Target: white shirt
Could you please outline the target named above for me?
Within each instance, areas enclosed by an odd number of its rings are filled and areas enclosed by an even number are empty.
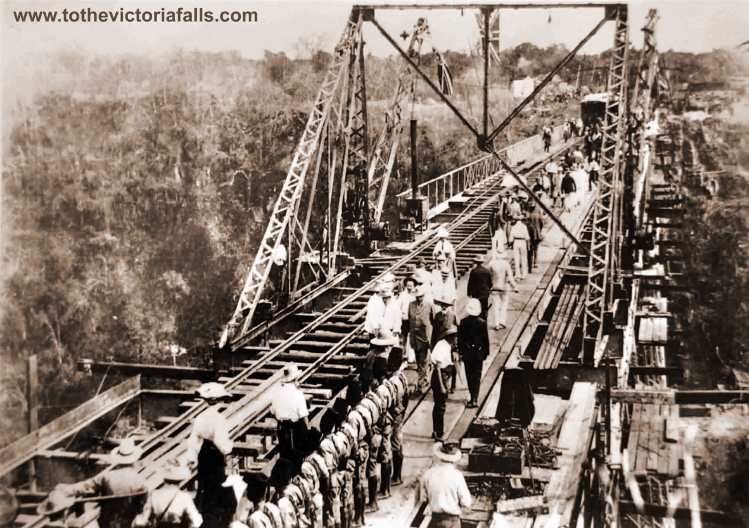
[[[428,469],[422,477],[419,489],[420,498],[427,501],[432,513],[443,513],[455,515],[461,515],[461,508],[470,508],[472,499],[463,475],[454,465],[440,462]]]
[[[573,172],[573,178],[575,182],[578,192],[582,192],[583,190],[587,188],[588,174],[581,168],[579,168]]]
[[[384,321],[382,327],[386,331],[388,331],[393,334],[400,334],[402,321],[402,308],[398,298],[392,296],[386,300],[385,305]]]
[[[376,334],[382,329],[385,316],[386,307],[383,298],[377,292],[368,299],[367,305],[364,328],[367,333]]]
[[[279,244],[276,248],[273,253],[273,260],[275,265],[280,266],[284,265],[287,259],[287,250],[283,244]]]
[[[433,257],[437,258],[436,257],[441,254],[445,256],[449,260],[455,260],[455,251],[453,246],[451,242],[447,239],[440,239],[435,245],[433,252]]]
[[[507,237],[504,229],[500,227],[496,230],[494,235],[492,239],[492,246],[493,250],[497,252],[501,252],[505,251],[507,244]]]
[[[600,167],[597,161],[596,160],[592,160],[589,165],[589,171],[591,172],[595,171],[596,172],[600,171]]]
[[[151,519],[159,519],[165,523],[172,523],[176,525],[186,517],[190,520],[190,527],[195,528],[202,526],[203,519],[196,507],[189,493],[181,490],[172,484],[159,489],[152,491],[148,497],[142,511],[133,521],[133,526],[138,527],[148,526]]]
[[[187,443],[188,448],[187,455],[189,461],[196,462],[204,440],[208,440],[212,441],[218,450],[225,455],[229,454],[233,448],[233,442],[229,435],[229,425],[227,420],[219,412],[216,406],[210,406],[195,419],[190,436]]]
[[[455,280],[451,272],[443,278],[442,272],[438,270],[434,270],[432,273],[431,287],[432,297],[435,299],[448,299],[454,302],[457,296],[457,292]]]
[[[523,221],[519,221],[513,225],[510,232],[510,238],[514,243],[519,240],[529,240],[530,236],[528,230],[526,226]]]
[[[453,364],[452,359],[452,348],[448,342],[443,338],[436,343],[434,348],[431,353],[431,361],[439,368],[444,368]]]
[[[271,402],[271,410],[276,420],[281,421],[289,420],[295,422],[308,416],[308,410],[304,393],[292,383],[282,383],[280,387],[276,390]]]
[[[411,302],[415,299],[415,295],[413,293],[409,293],[405,288],[398,296],[398,301],[400,305],[402,320],[408,320],[408,309]]]

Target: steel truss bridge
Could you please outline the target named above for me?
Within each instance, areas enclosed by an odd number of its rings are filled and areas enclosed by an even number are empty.
[[[548,320],[531,367],[551,372],[564,368],[587,373],[600,388],[594,409],[599,433],[587,442],[591,466],[575,460],[559,484],[586,490],[571,502],[564,524],[572,523],[582,511],[595,511],[599,524],[617,525],[616,503],[624,492],[621,431],[626,420],[626,405],[611,397],[612,392],[628,390],[631,347],[613,351],[610,338],[617,311],[632,301],[633,238],[639,222],[636,188],[647,174],[645,124],[653,117],[660,74],[654,36],[657,16],[653,9],[644,24],[645,46],[636,65],[630,64],[630,22],[626,4],[583,3],[575,4],[470,3],[466,4],[356,5],[350,13],[320,87],[254,259],[245,276],[234,311],[218,340],[213,368],[83,362],[82,369],[135,376],[99,394],[89,402],[0,451],[0,474],[19,488],[21,511],[15,526],[58,526],[60,522],[38,513],[35,507],[56,483],[109,470],[105,456],[88,447],[83,437],[102,435],[101,423],[126,417],[157,426],[140,437],[142,473],[156,487],[161,466],[181,454],[193,419],[206,408],[187,391],[143,388],[140,376],[222,381],[235,397],[224,409],[244,469],[266,469],[276,454],[269,441],[275,428],[269,414],[269,396],[284,363],[295,362],[302,368],[301,386],[307,395],[315,423],[350,380],[369,345],[362,333],[364,309],[378,279],[390,272],[403,279],[409,265],[421,259],[431,264],[433,239],[424,235],[398,249],[374,247],[387,203],[395,198],[391,185],[411,100],[418,82],[429,88],[475,140],[481,156],[429,182],[414,181],[414,192],[400,194],[400,200],[422,201],[425,217],[415,219],[428,233],[429,221],[445,226],[456,249],[459,275],[465,275],[474,256],[486,253],[491,246],[487,223],[499,190],[509,180],[522,187],[547,215],[550,226],[570,242],[560,249],[539,290],[527,302],[527,320],[514,338],[518,348],[528,348],[543,316]],[[603,26],[614,27],[606,87],[608,94],[603,125],[598,189],[578,222],[565,221],[530,189],[545,164],[577,145],[560,141],[558,129],[551,153],[540,153],[538,137],[513,145],[498,145],[500,135]],[[499,124],[490,127],[490,68],[498,68],[500,12],[507,9],[547,9],[574,8],[601,11],[601,19]],[[420,64],[421,51],[430,32],[427,18],[418,18],[400,43],[377,17],[381,11],[390,10],[475,10],[483,63],[482,106],[479,120],[469,119]],[[367,102],[366,57],[363,27],[371,24],[399,57],[398,76],[379,131],[371,129]],[[255,315],[268,294],[274,257],[283,244],[289,257],[282,279],[289,302],[275,308],[271,318],[259,321]],[[483,407],[507,357],[493,363],[480,402]],[[355,266],[346,257],[345,239],[360,240]],[[453,435],[461,436],[477,413],[466,412]],[[79,511],[76,520],[82,527],[96,520],[95,511]],[[313,225],[312,210],[326,211],[322,224]],[[613,478],[599,480],[600,467],[612,472]],[[422,395],[408,407],[411,414],[427,395]],[[554,298],[556,313],[544,316]]]

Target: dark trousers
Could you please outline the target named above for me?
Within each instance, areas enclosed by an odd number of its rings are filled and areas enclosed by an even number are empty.
[[[444,418],[448,394],[440,390],[440,386],[437,376],[440,376],[440,369],[435,368],[432,374],[432,378],[431,382],[433,395],[434,405],[432,413],[433,425],[433,433],[441,438],[444,434]],[[443,373],[443,386],[447,387],[446,373]]]
[[[380,492],[388,496],[390,495],[391,489],[391,484],[393,469],[393,464],[390,462],[381,462],[381,483]]]
[[[470,400],[477,401],[479,395],[482,370],[482,361],[476,361],[464,359],[464,363],[466,374],[467,383],[470,395]]]
[[[361,483],[356,485],[354,489],[354,523],[364,525],[365,523],[365,514],[366,498],[367,488],[365,484]]]
[[[485,321],[487,317],[488,309],[489,298],[488,296],[486,297],[482,297],[477,299],[480,301],[481,307],[482,313],[481,311],[481,316]]]
[[[589,191],[592,191],[593,185],[597,184],[598,178],[598,173],[592,170],[589,174]]]
[[[292,422],[288,420],[278,422],[278,431],[279,453],[281,457],[290,460],[299,460],[303,455],[301,448],[307,436],[307,428],[304,422],[300,420],[296,422]]]
[[[433,513],[429,524],[429,528],[461,528],[462,526],[461,518],[459,516],[440,513]]]
[[[537,254],[539,243],[541,241],[535,240],[531,240],[529,244],[528,251],[528,267],[529,271],[533,269],[536,263],[537,259]]]

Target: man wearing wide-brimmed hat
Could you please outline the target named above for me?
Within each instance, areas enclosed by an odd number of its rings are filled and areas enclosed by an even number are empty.
[[[159,528],[188,526],[192,528],[200,527],[203,523],[203,518],[197,509],[190,493],[181,489],[180,484],[190,479],[192,473],[186,466],[179,464],[170,464],[160,473],[165,485],[151,492],[148,497],[142,511],[133,522],[133,527],[155,527]]]
[[[467,316],[461,320],[458,329],[457,346],[465,368],[467,381],[470,397],[467,407],[476,407],[479,394],[483,361],[489,356],[489,341],[486,321],[480,317],[481,309],[480,302],[476,299],[470,298],[466,306]]]
[[[296,459],[304,441],[307,437],[309,413],[304,393],[295,384],[301,374],[296,364],[290,363],[283,368],[283,379],[280,386],[275,392],[271,401],[271,410],[278,423],[278,431],[279,453],[282,457],[292,460]]]
[[[111,452],[108,462],[115,466],[120,466],[115,469],[101,473],[89,479],[75,484],[75,492],[80,495],[128,495],[142,492],[147,489],[146,482],[137,470],[136,465],[142,453],[142,449],[136,445],[133,439],[128,437],[122,440]]]
[[[451,326],[444,329],[432,351],[431,357],[432,371],[431,385],[434,403],[432,415],[433,423],[433,432],[432,437],[436,440],[441,440],[444,434],[444,418],[448,393],[448,386],[453,367],[455,368],[452,358],[452,350],[454,346],[457,333],[457,327]]]
[[[433,319],[433,330],[432,349],[436,346],[438,340],[444,333],[447,328],[453,327],[457,327],[457,320],[454,308],[454,297],[435,297],[435,309]],[[457,352],[457,348],[453,346],[452,354],[453,356],[453,365],[457,368],[453,368],[450,374],[450,384],[449,393],[454,392],[456,385],[458,359]]]
[[[456,467],[461,458],[461,452],[458,445],[453,443],[441,443],[434,446],[435,464],[425,472],[421,479],[416,495],[417,503],[427,501],[431,513],[430,528],[458,528],[462,527],[461,518],[462,508],[471,508],[472,498],[463,475]]]
[[[233,442],[230,436],[230,425],[222,413],[222,403],[233,397],[222,383],[210,382],[201,385],[195,393],[209,406],[195,419],[187,445],[186,461],[191,464],[197,463],[197,484],[196,503],[206,520],[206,526],[213,526],[221,523],[232,514],[232,507],[226,504],[226,494],[221,486],[226,478],[227,459],[233,448]]]
[[[467,292],[468,296],[479,300],[482,308],[482,317],[486,317],[488,306],[488,301],[492,287],[492,278],[490,270],[484,264],[484,257],[477,254],[474,258],[474,267],[470,272],[467,287]]]

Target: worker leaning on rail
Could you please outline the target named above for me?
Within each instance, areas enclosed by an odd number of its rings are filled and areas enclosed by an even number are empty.
[[[461,460],[461,453],[457,444],[436,444],[434,454],[437,461],[422,477],[415,496],[417,504],[427,501],[431,514],[429,528],[458,528],[462,526],[461,518],[462,508],[471,508],[472,498],[463,475],[455,466]]]
[[[187,445],[185,460],[192,465],[197,464],[197,484],[196,503],[204,518],[206,527],[223,526],[228,523],[234,512],[236,505],[222,485],[227,476],[226,470],[227,460],[233,448],[233,442],[230,436],[230,426],[225,417],[221,414],[223,403],[233,397],[222,384],[214,382],[204,383],[196,393],[209,407],[195,419]]]
[[[184,465],[178,464],[169,466],[163,473],[162,477],[165,485],[151,492],[148,497],[142,511],[135,519],[131,525],[135,528],[163,528],[182,527],[197,528],[203,525],[203,518],[196,507],[190,493],[180,488],[180,483],[188,481],[191,476],[190,470]]]
[[[279,453],[281,457],[290,460],[297,460],[300,456],[300,451],[308,435],[308,417],[309,413],[304,393],[294,384],[300,375],[298,367],[294,363],[284,366],[283,373],[283,379],[281,385],[274,393],[271,403],[271,410],[278,423],[278,437]]]

